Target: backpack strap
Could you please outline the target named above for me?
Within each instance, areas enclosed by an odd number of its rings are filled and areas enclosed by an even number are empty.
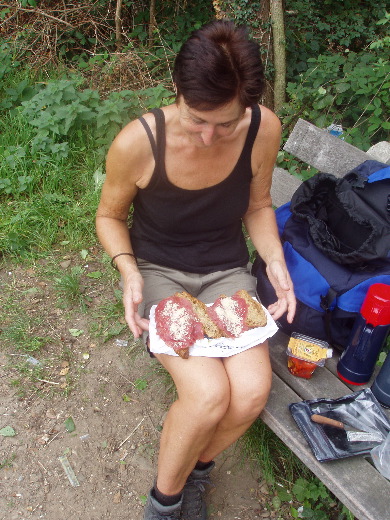
[[[321,300],[320,305],[324,312],[324,325],[325,331],[327,338],[328,343],[333,346],[334,342],[331,331],[331,325],[330,327],[332,315],[332,304],[337,296],[338,294],[336,290],[330,287],[326,295],[324,296],[321,295]]]

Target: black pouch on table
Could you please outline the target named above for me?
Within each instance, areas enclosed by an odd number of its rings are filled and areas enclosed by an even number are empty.
[[[390,431],[390,423],[370,389],[365,389],[355,393],[335,399],[322,398],[293,403],[289,407],[291,413],[317,460],[323,462],[359,455],[367,455],[376,446],[384,442]],[[315,414],[323,415],[346,424],[346,430],[333,426],[314,423],[310,418]],[[354,430],[371,434],[372,440],[355,440],[351,439],[350,431]]]

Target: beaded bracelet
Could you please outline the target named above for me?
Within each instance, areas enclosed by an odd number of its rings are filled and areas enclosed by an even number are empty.
[[[111,266],[118,271],[119,270],[115,262],[115,259],[120,256],[125,255],[133,257],[136,263],[137,263],[137,259],[135,255],[133,253],[129,253],[125,252],[126,253],[121,253],[114,255],[111,260]]]

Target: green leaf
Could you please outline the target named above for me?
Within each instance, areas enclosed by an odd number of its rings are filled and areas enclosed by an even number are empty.
[[[282,504],[282,502],[279,496],[274,496],[272,500],[272,504],[274,509],[277,510],[279,510]]]
[[[86,276],[93,279],[98,279],[102,277],[103,275],[104,274],[100,271],[95,271],[90,273],[89,274],[88,272]]]
[[[83,334],[84,331],[80,329],[69,329],[70,334],[74,337],[78,337]]]
[[[142,379],[137,379],[135,382],[135,386],[137,389],[142,391],[146,389],[148,385],[148,382],[146,380]]]
[[[342,82],[335,85],[336,92],[341,93],[345,92],[351,88],[351,86],[350,84],[345,82]]]
[[[0,435],[6,437],[11,437],[16,436],[16,433],[14,429],[10,426],[7,426],[1,429],[0,430]]]
[[[88,255],[88,251],[84,249],[84,251],[83,249],[80,253],[80,255],[83,259],[84,260],[86,259]]]
[[[288,502],[292,499],[291,494],[288,490],[283,487],[279,489],[278,488],[277,494],[281,501],[284,502]]]
[[[67,418],[64,423],[66,429],[68,433],[74,432],[76,428],[75,425],[73,418],[71,416]]]
[[[304,499],[307,498],[307,491],[308,481],[304,479],[300,478],[295,483],[292,490],[295,496],[299,502],[303,502]]]

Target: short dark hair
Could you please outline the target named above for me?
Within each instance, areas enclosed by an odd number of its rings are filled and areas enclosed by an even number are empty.
[[[175,60],[173,76],[177,91],[177,100],[181,95],[190,107],[201,110],[209,110],[225,105],[234,99],[238,99],[243,108],[249,107],[259,102],[265,87],[264,70],[260,55],[259,45],[249,38],[248,31],[245,26],[237,26],[230,20],[215,20],[194,31],[182,46]]]

